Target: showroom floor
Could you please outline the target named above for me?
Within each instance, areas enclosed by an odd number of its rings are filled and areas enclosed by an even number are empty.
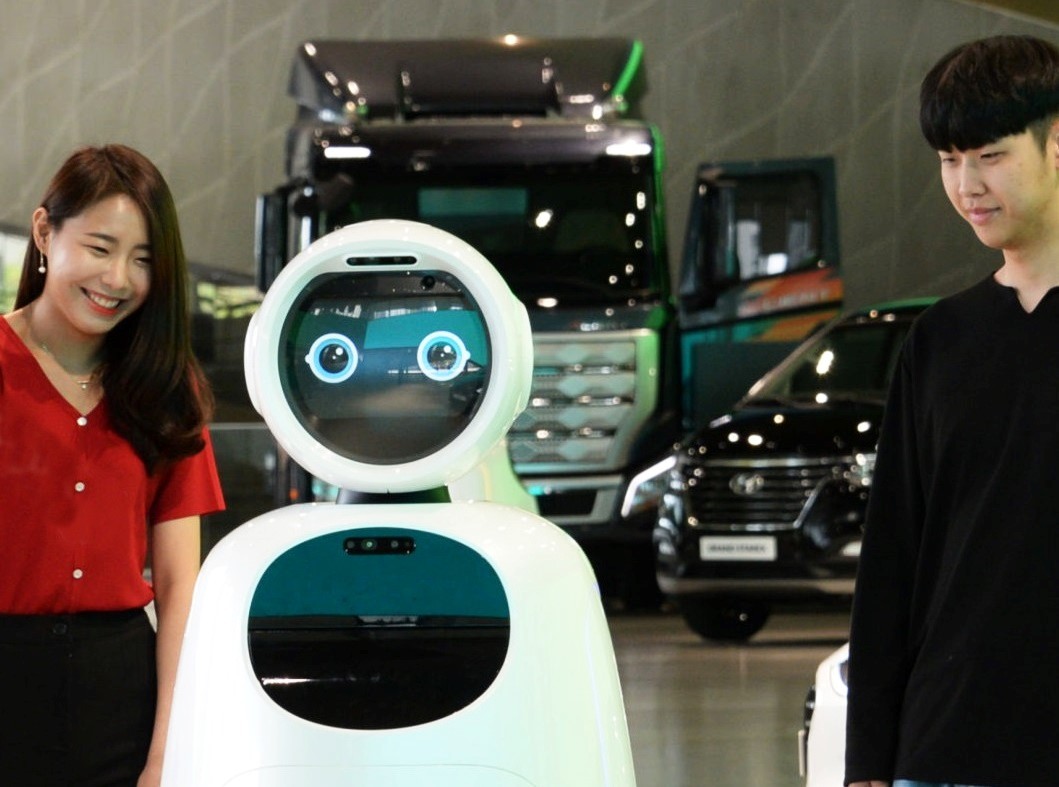
[[[707,643],[685,628],[679,616],[672,613],[646,614],[611,614],[610,621],[622,684],[633,751],[638,787],[800,787],[796,739],[801,725],[804,699],[818,663],[845,641],[849,616],[832,612],[805,612],[775,615],[764,629],[745,645],[722,645]]]

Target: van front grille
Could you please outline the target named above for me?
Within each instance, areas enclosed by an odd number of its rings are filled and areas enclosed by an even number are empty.
[[[843,463],[850,461],[837,457],[797,458],[761,460],[708,460],[687,463],[684,473],[689,519],[692,525],[703,529],[727,532],[778,532],[796,528],[801,514],[822,483],[837,476]]]

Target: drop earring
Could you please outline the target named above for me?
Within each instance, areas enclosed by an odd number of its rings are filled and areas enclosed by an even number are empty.
[[[46,258],[42,253],[41,255],[40,262],[37,270],[41,275],[46,274]]]

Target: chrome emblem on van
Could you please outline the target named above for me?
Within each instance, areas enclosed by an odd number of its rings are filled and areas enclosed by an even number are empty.
[[[756,494],[763,488],[765,481],[761,475],[753,472],[741,472],[732,477],[729,483],[729,487],[734,494],[742,496],[751,496]]]

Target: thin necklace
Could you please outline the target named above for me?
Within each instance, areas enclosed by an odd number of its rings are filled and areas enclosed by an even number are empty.
[[[81,378],[68,371],[62,364],[48,346],[38,338],[27,314],[26,321],[27,330],[32,341],[45,353],[50,356],[61,369],[79,386],[82,391],[86,391],[95,381],[94,377],[95,371],[93,370],[87,378]]]

